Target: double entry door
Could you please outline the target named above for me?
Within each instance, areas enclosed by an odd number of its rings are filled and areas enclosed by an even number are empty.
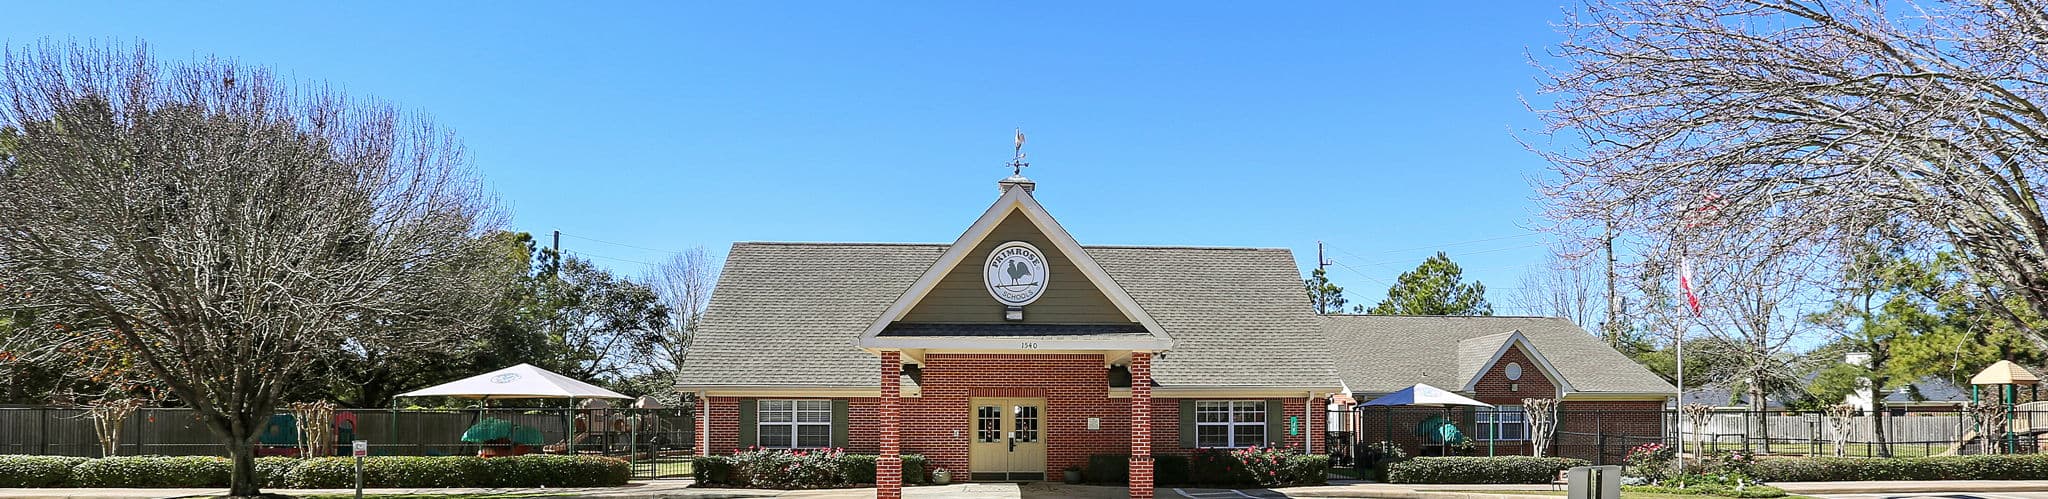
[[[970,420],[972,430],[970,452],[970,471],[973,481],[1045,481],[1045,433],[1044,429],[1045,403],[1044,398],[972,398],[970,402]]]

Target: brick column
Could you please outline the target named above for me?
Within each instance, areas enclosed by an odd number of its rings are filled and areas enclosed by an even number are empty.
[[[1151,453],[1151,416],[1150,363],[1152,354],[1148,352],[1133,352],[1129,366],[1131,377],[1131,456],[1129,466],[1129,487],[1128,496],[1133,499],[1151,499],[1154,495],[1154,463]]]
[[[695,432],[695,447],[694,456],[710,456],[710,430],[709,426],[711,407],[709,399],[704,392],[697,392],[694,409],[696,412],[693,423]]]
[[[883,351],[881,355],[881,391],[878,406],[878,418],[880,422],[879,449],[876,465],[877,499],[902,499],[902,466],[900,444],[900,411],[899,407],[901,364],[899,351]]]

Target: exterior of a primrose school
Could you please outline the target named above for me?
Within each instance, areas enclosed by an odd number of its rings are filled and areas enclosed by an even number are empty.
[[[752,446],[787,448],[845,447],[849,452],[878,454],[878,497],[900,497],[900,454],[919,453],[960,481],[1042,481],[1099,454],[1129,455],[1131,497],[1152,497],[1153,454],[1185,454],[1198,447],[1290,446],[1311,453],[1322,452],[1327,401],[1343,389],[1318,318],[1311,312],[1292,253],[1285,249],[1089,246],[1077,242],[1033,197],[1034,182],[1017,175],[999,182],[1000,197],[951,244],[740,243],[733,246],[681,372],[682,390],[701,396],[696,449],[707,454]]]

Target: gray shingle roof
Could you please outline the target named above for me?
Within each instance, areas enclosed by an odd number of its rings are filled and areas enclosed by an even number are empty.
[[[1565,319],[1533,317],[1396,316],[1331,315],[1321,317],[1340,373],[1354,393],[1387,393],[1421,382],[1456,391],[1478,367],[1463,368],[1462,362],[1482,363],[1512,331],[1520,331],[1578,392],[1642,393],[1671,392],[1675,387]],[[1460,350],[1469,347],[1478,350],[1494,336],[1489,350],[1477,360],[1466,361]]]
[[[1462,389],[1463,385],[1477,374],[1491,358],[1514,333],[1511,331],[1459,340],[1457,348],[1457,369],[1451,379],[1454,383],[1438,387],[1453,390]]]
[[[948,248],[940,244],[740,243],[733,246],[680,375],[687,386],[814,386],[865,387],[878,385],[878,358],[853,346],[858,336]],[[1153,377],[1160,386],[1224,386],[1337,387],[1337,374],[1327,355],[1327,342],[1302,290],[1292,253],[1284,249],[1093,246],[1083,248],[1176,342],[1176,348],[1154,362]]]

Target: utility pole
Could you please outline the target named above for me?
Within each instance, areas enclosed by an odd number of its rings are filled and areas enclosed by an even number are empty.
[[[1619,348],[1619,322],[1622,311],[1622,297],[1617,293],[1616,268],[1617,259],[1614,252],[1615,233],[1613,220],[1609,218],[1606,223],[1602,239],[1605,253],[1605,270],[1607,301],[1607,311],[1601,332],[1611,348]]]
[[[1325,256],[1324,242],[1319,240],[1317,244],[1318,251],[1317,256],[1318,261],[1317,266],[1317,270],[1326,272],[1327,266],[1330,262]]]

